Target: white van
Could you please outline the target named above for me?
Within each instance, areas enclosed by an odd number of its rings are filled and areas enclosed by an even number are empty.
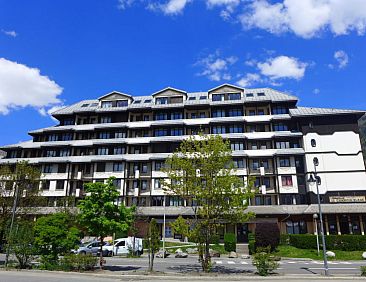
[[[112,245],[108,246],[103,246],[103,250],[107,251],[108,255],[127,255],[131,252],[133,251],[133,247],[134,237],[128,237],[126,238],[120,238],[115,240],[113,246]],[[142,239],[140,238],[135,237],[135,250],[138,255],[139,255],[143,254],[143,246]]]

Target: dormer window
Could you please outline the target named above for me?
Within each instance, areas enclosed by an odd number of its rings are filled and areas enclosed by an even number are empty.
[[[257,94],[258,97],[262,97],[265,96],[265,93],[261,92]]]
[[[133,104],[140,104],[141,102],[141,100],[137,100],[133,102],[135,103]]]
[[[200,100],[206,100],[207,98],[207,96],[200,96]]]
[[[117,100],[116,103],[116,107],[127,107],[128,105],[128,100]]]
[[[103,108],[109,108],[113,107],[113,102],[111,101],[102,101],[101,106]]]
[[[194,97],[189,97],[189,100],[196,100],[196,97],[192,96]]]
[[[239,93],[229,93],[228,96],[228,100],[240,100],[241,98],[241,94]]]
[[[213,94],[212,97],[212,101],[224,101],[225,97],[225,95],[223,94]]]
[[[156,104],[168,104],[168,98],[166,97],[162,97],[160,98],[156,98]]]
[[[248,93],[247,92],[246,97],[254,97],[254,94],[252,93]]]

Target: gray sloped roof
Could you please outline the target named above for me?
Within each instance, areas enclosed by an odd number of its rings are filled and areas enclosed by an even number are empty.
[[[133,96],[134,102],[126,107],[114,108],[101,108],[97,103],[100,101],[96,99],[92,100],[83,100],[70,106],[65,107],[53,113],[53,115],[63,115],[72,114],[78,112],[88,112],[92,111],[101,112],[122,111],[127,109],[146,108],[152,107],[156,108],[174,107],[188,105],[211,104],[236,104],[238,103],[266,101],[278,102],[285,101],[298,101],[297,97],[269,88],[256,88],[254,89],[245,89],[244,96],[241,100],[225,101],[218,101],[214,102],[208,99],[208,92],[193,92],[187,93],[187,100],[180,104],[168,105],[155,105],[153,102],[153,96]]]
[[[293,116],[308,116],[327,115],[348,114],[364,114],[365,112],[366,111],[356,110],[343,109],[325,108],[304,107],[296,107],[298,108],[290,109],[290,115]]]

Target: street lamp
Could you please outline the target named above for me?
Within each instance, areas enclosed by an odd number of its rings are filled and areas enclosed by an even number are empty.
[[[315,230],[317,245],[317,250],[318,256],[320,251],[319,242],[318,231],[317,222],[318,216],[317,214],[313,214],[313,217],[315,226]]]
[[[319,215],[320,223],[320,227],[322,239],[323,254],[324,268],[326,277],[327,276],[329,275],[328,269],[328,265],[326,252],[326,248],[324,230],[322,216],[321,204],[320,200],[319,187],[320,178],[317,176],[317,172],[316,168],[319,164],[319,161],[317,157],[314,157],[313,160],[314,168],[314,172],[310,174],[308,181],[310,183],[314,183],[315,181],[317,192],[317,196]]]

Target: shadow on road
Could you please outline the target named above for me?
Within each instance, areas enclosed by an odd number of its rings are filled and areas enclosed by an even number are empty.
[[[248,274],[253,273],[253,271],[240,269],[231,268],[223,266],[214,266],[211,271],[211,273],[228,274]],[[172,266],[167,268],[170,270],[177,271],[175,272],[182,273],[202,272],[202,269],[200,265],[194,264],[187,264],[189,265]]]
[[[141,269],[141,267],[131,266],[116,266],[110,265],[106,265],[102,268],[105,270],[112,271],[132,271]]]

